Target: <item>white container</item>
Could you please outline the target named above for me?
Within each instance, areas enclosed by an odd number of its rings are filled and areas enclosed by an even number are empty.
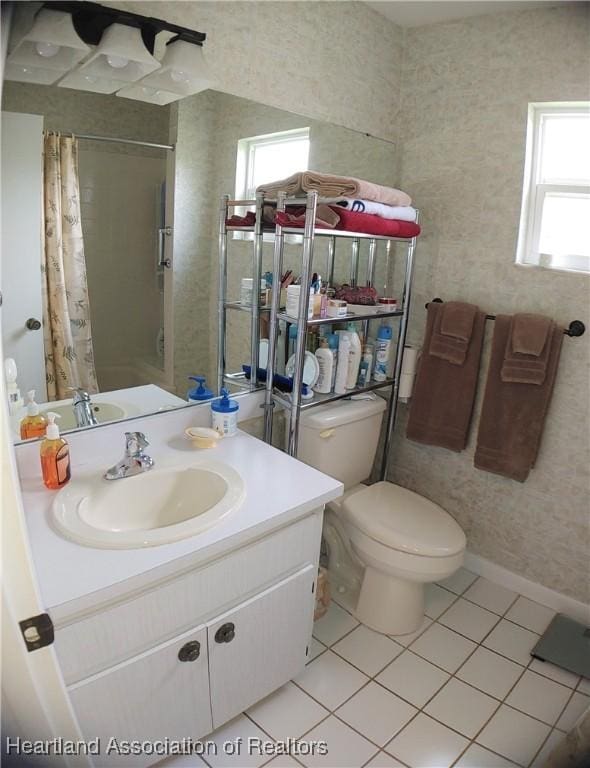
[[[351,345],[349,334],[346,332],[339,333],[338,358],[336,376],[334,386],[334,392],[337,394],[344,394],[346,390],[348,371],[348,364]]]
[[[298,318],[299,310],[299,304],[301,288],[301,285],[288,285],[287,290],[286,313],[289,317]],[[313,288],[310,288],[310,296],[307,315],[308,319],[313,319],[314,303],[314,293]]]
[[[348,365],[346,385],[347,390],[355,389],[357,385],[357,381],[362,354],[362,345],[358,334],[352,324],[348,328],[348,335],[350,339],[350,349],[348,355]]]
[[[327,307],[327,316],[332,318],[345,317],[348,313],[348,307],[346,302],[342,300],[333,299],[329,299]]]
[[[234,436],[237,432],[238,415],[239,405],[237,401],[229,399],[229,394],[227,390],[223,388],[221,390],[221,397],[211,401],[212,423],[212,428],[218,432],[223,437],[229,437]]]
[[[242,278],[241,282],[240,299],[240,303],[246,305],[251,305],[253,297],[253,278]],[[265,279],[261,279],[260,284],[260,304],[265,305],[265,296],[267,287]]]
[[[334,362],[334,358],[332,350],[330,350],[326,339],[320,341],[320,348],[316,350],[315,355],[319,365],[319,375],[316,383],[314,389],[317,393],[327,394],[331,392],[333,375]]]

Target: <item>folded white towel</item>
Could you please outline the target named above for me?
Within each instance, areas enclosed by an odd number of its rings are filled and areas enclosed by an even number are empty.
[[[337,206],[355,212],[359,212],[376,215],[382,218],[393,220],[398,220],[415,222],[417,213],[415,208],[411,206],[392,206],[368,200],[345,197],[339,197],[326,200],[322,199],[322,202]]]

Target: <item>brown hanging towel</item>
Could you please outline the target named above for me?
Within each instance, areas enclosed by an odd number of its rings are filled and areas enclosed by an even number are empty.
[[[422,353],[412,399],[406,433],[409,439],[423,443],[442,447],[458,452],[466,447],[471,420],[479,370],[485,323],[485,315],[477,306],[459,302],[437,303],[431,302],[428,306],[427,324]]]
[[[497,315],[495,322],[492,349],[479,427],[474,463],[476,468],[505,476],[521,482],[525,481],[536,461],[547,412],[553,392],[564,332],[551,320],[538,315]]]

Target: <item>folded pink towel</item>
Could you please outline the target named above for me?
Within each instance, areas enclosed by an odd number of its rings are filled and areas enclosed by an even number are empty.
[[[341,176],[310,171],[303,171],[278,181],[261,185],[255,190],[269,196],[283,190],[289,195],[295,196],[310,191],[317,191],[320,196],[329,198],[344,197],[355,197],[392,206],[408,206],[412,203],[410,196],[400,190],[383,186],[352,177]]]
[[[510,318],[509,329],[500,376],[503,382],[540,385],[544,383],[547,373],[547,366],[549,359],[551,342],[556,326],[550,318],[541,315],[525,314],[518,314]]]
[[[446,302],[436,315],[429,347],[429,353],[434,356],[447,361],[455,365],[464,365],[472,335],[475,318],[479,310],[478,306],[461,302]]]

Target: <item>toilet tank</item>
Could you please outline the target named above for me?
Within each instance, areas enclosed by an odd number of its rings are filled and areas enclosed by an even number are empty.
[[[300,418],[298,446],[298,459],[341,481],[346,489],[350,488],[368,478],[371,472],[378,444],[386,403],[380,396],[373,400],[344,400],[303,411]]]

